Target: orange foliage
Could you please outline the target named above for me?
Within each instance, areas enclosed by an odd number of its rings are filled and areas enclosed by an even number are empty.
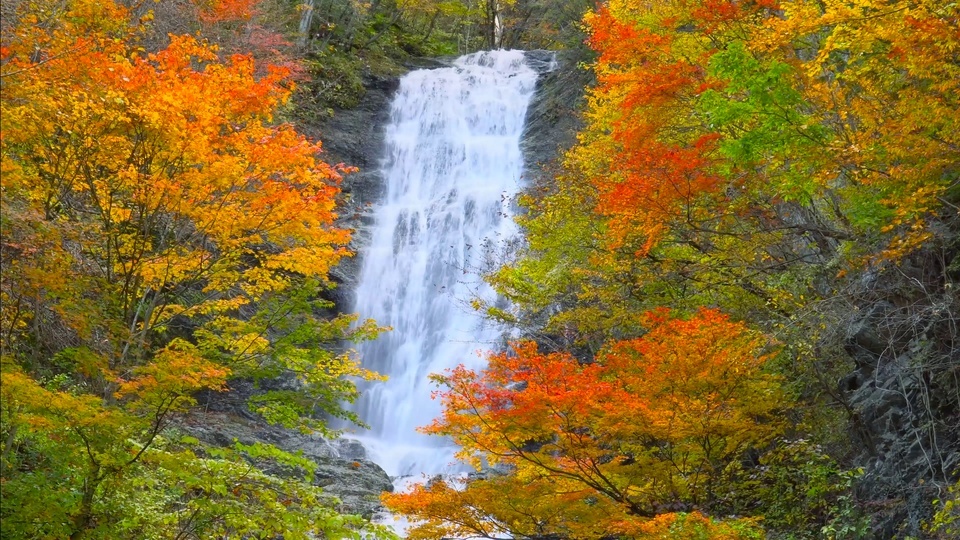
[[[728,212],[727,189],[746,190],[774,203],[781,197],[838,201],[849,223],[894,235],[883,256],[896,259],[932,237],[923,220],[940,208],[945,192],[956,187],[959,76],[953,54],[960,42],[956,7],[929,0],[920,2],[779,0],[638,3],[627,0],[614,0],[587,16],[591,45],[597,52],[598,86],[591,91],[590,124],[568,160],[594,183],[600,192],[596,213],[606,219],[609,248],[634,245],[637,255],[644,255],[672,230],[696,230],[711,217]],[[749,77],[760,72],[728,71],[718,78],[714,58],[742,44],[747,47],[757,68],[776,70],[781,88],[726,77]],[[778,133],[794,133],[795,141],[807,143],[802,149],[756,127],[778,123]],[[715,100],[708,107],[702,98],[709,89],[719,91],[728,106],[718,113]],[[736,148],[756,153],[759,162],[730,150]],[[750,111],[741,104],[752,99],[761,110]]]
[[[262,0],[210,0],[203,8],[200,15],[201,20],[206,23],[239,22],[250,20],[256,14],[256,6]]]
[[[666,309],[645,315],[649,331],[643,338],[613,343],[591,363],[583,364],[564,353],[540,354],[533,343],[515,343],[512,353],[492,356],[488,368],[480,374],[460,367],[436,379],[448,388],[439,394],[444,404],[443,415],[423,431],[450,437],[463,448],[459,455],[481,469],[487,466],[503,467],[507,475],[468,482],[459,491],[439,482],[409,493],[385,496],[387,506],[424,522],[418,537],[431,539],[478,529],[484,523],[497,523],[500,531],[524,535],[554,533],[574,537],[599,537],[611,532],[629,535],[654,534],[671,507],[692,508],[710,501],[723,487],[716,482],[726,467],[750,448],[764,445],[782,428],[775,415],[783,399],[776,378],[764,373],[766,341],[718,312],[704,309],[688,320],[673,318]]]
[[[240,537],[255,535],[355,535],[360,519],[341,518],[310,484],[275,479],[231,456],[196,455],[186,448],[200,441],[162,437],[173,416],[187,410],[199,390],[223,391],[229,377],[263,378],[287,372],[298,378],[296,391],[272,391],[268,404],[254,404],[266,420],[307,430],[326,426],[312,416],[318,408],[358,422],[340,403],[357,397],[353,377],[373,379],[348,353],[331,352],[325,345],[341,338],[363,338],[377,332],[372,320],[352,328],[350,315],[328,320],[319,315],[317,294],[330,284],[327,273],[347,252],[349,232],[334,226],[341,168],[319,160],[321,148],[272,116],[291,96],[288,68],[258,67],[251,55],[230,53],[196,37],[172,35],[164,48],[148,52],[150,12],[138,18],[122,5],[106,0],[38,0],[4,5],[0,108],[0,228],[0,349],[0,429],[3,433],[0,480],[16,503],[4,509],[2,536],[61,538],[169,536]],[[224,16],[246,18],[244,3],[219,4]],[[295,457],[258,445],[249,451],[280,460]],[[177,512],[200,501],[191,511],[191,525],[178,524]],[[235,521],[224,508],[242,508]],[[123,508],[137,504],[136,519]]]
[[[67,4],[67,14],[38,27],[36,13],[24,14],[17,40],[4,44],[2,116],[3,209],[12,220],[4,222],[2,312],[4,346],[17,348],[19,337],[49,309],[72,337],[95,343],[79,371],[125,397],[151,401],[159,394],[186,396],[200,388],[220,388],[231,369],[208,360],[213,348],[230,353],[235,363],[264,353],[266,341],[259,330],[243,330],[237,311],[272,295],[283,294],[301,277],[325,283],[329,269],[345,254],[349,233],[333,226],[341,170],[317,159],[321,148],[285,124],[275,125],[271,114],[291,96],[286,69],[269,67],[258,77],[251,57],[237,54],[222,62],[213,47],[189,36],[171,36],[167,48],[150,54],[132,45],[137,26],[127,26],[131,14],[117,3],[76,0]],[[176,317],[199,318],[207,323],[207,349],[164,338],[167,325]]]
[[[606,103],[598,120],[609,131],[612,147],[582,147],[584,153],[576,157],[583,161],[599,158],[593,151],[605,153],[601,163],[615,173],[590,175],[599,192],[598,213],[609,217],[609,241],[612,248],[620,247],[631,235],[641,234],[647,239],[637,254],[642,255],[665,233],[662,223],[693,208],[699,197],[716,192],[722,180],[710,171],[711,156],[717,136],[709,133],[682,136],[684,120],[674,116],[677,108],[706,88],[704,70],[696,64],[675,54],[675,41],[670,34],[636,26],[618,19],[609,9],[602,8],[588,20],[594,30],[589,43],[599,51],[598,85],[594,92],[594,103]]]

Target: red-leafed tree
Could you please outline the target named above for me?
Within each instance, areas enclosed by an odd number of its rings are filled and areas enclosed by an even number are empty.
[[[541,354],[533,343],[515,343],[511,352],[492,356],[489,367],[480,374],[461,367],[436,378],[446,389],[438,394],[444,403],[443,415],[423,431],[450,437],[463,448],[459,455],[481,469],[488,466],[505,473],[467,482],[456,489],[447,482],[435,482],[408,493],[384,496],[389,508],[424,522],[413,530],[415,538],[441,538],[447,536],[509,534],[518,537],[549,536],[583,538],[616,535],[651,538],[672,528],[679,536],[684,527],[715,531],[717,539],[733,530],[746,535],[751,529],[749,521],[719,524],[701,515],[731,488],[720,479],[748,450],[764,447],[784,426],[776,417],[784,398],[777,378],[765,372],[764,365],[770,357],[768,340],[714,310],[703,310],[686,321],[659,309],[644,316],[649,331],[641,338],[611,343],[592,363],[579,363],[566,353]]]

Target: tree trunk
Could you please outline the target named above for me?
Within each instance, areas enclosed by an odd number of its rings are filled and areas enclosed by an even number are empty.
[[[90,469],[84,481],[82,498],[79,512],[74,519],[74,532],[70,535],[70,540],[79,540],[83,538],[86,532],[91,526],[93,519],[92,506],[96,490],[102,478],[100,475],[100,466],[96,464],[91,464]]]
[[[298,46],[305,47],[309,41],[309,36],[315,5],[315,0],[308,0],[301,14],[299,28]]]
[[[441,9],[437,9],[434,13],[431,19],[428,27],[423,37],[420,42],[422,44],[426,43],[435,28],[435,24],[438,18],[441,13]]]

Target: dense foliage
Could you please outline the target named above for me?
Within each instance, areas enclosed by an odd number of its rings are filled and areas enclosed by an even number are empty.
[[[479,466],[508,467],[509,474],[468,484],[456,492],[445,481],[436,481],[411,493],[385,496],[388,505],[429,523],[414,531],[410,538],[460,536],[480,532],[528,538],[552,534],[575,538],[599,538],[612,533],[628,537],[713,524],[699,515],[687,518],[664,512],[665,502],[690,510],[728,496],[732,486],[724,481],[746,449],[764,445],[783,430],[777,416],[784,403],[778,380],[761,369],[769,358],[762,338],[717,312],[705,309],[689,320],[677,320],[664,310],[643,314],[650,331],[641,338],[614,342],[591,363],[582,365],[566,353],[540,354],[533,343],[517,344],[511,354],[495,355],[482,375],[460,368],[438,380],[451,389],[443,394],[445,414],[425,431],[449,436],[461,446],[461,457]],[[745,521],[736,528],[748,537],[755,527]]]
[[[2,343],[2,534],[4,538],[162,538],[359,536],[361,530],[378,531],[362,519],[338,514],[335,500],[311,484],[312,463],[267,447],[204,448],[170,428],[172,419],[192,405],[197,391],[222,389],[232,377],[258,380],[285,374],[296,378],[297,386],[258,395],[249,407],[269,421],[303,429],[324,429],[319,413],[359,421],[342,406],[357,396],[353,380],[376,378],[335,345],[375,334],[374,324],[353,325],[353,317],[323,318],[318,293],[330,286],[326,272],[344,256],[348,233],[334,226],[334,202],[342,169],[317,160],[320,147],[272,117],[290,96],[289,70],[275,65],[258,68],[250,55],[218,55],[218,48],[189,35],[171,35],[151,45],[150,12],[137,16],[122,5],[101,1],[40,2],[21,2],[5,21],[2,54],[2,264],[0,328]],[[231,2],[199,10],[200,19],[214,25],[244,17]],[[301,472],[285,479],[267,475],[253,465],[255,460],[274,460]]]
[[[524,201],[527,248],[488,278],[513,304],[487,308],[488,315],[516,326],[527,338],[479,374],[460,369],[438,377],[445,415],[424,431],[453,437],[483,475],[459,481],[432,482],[408,493],[384,496],[389,507],[418,519],[414,538],[508,534],[516,538],[751,538],[865,538],[872,523],[852,488],[862,471],[839,464],[862,445],[871,453],[879,450],[836,381],[855,368],[848,351],[865,342],[864,369],[881,357],[902,365],[922,394],[943,380],[941,399],[925,401],[923,436],[956,439],[957,425],[948,421],[960,408],[957,390],[956,236],[960,190],[960,13],[956,4],[931,0],[657,0],[608,0],[586,15],[597,83],[588,93],[584,129],[565,156],[561,174],[533,188]],[[836,328],[887,283],[901,284],[886,294],[884,329],[869,339]],[[956,475],[934,442],[922,479],[945,485]],[[927,534],[949,537],[952,501],[935,517],[929,505]],[[931,274],[904,271],[921,257],[933,258]],[[917,394],[901,383],[904,402]],[[763,345],[759,331],[779,346]]]

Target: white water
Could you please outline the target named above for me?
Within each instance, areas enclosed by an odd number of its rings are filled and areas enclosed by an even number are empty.
[[[411,72],[401,79],[386,132],[386,154],[384,173],[388,188],[385,199],[376,210],[371,245],[364,255],[355,311],[394,329],[360,348],[364,366],[389,376],[389,381],[368,386],[356,410],[372,429],[360,437],[373,459],[394,477],[455,472],[452,443],[439,437],[418,434],[415,428],[429,424],[440,412],[440,404],[430,398],[434,387],[427,376],[461,364],[478,369],[485,363],[481,351],[494,347],[500,331],[483,325],[467,304],[474,293],[493,297],[472,270],[481,265],[485,249],[516,234],[510,215],[510,201],[518,189],[523,164],[519,142],[526,112],[538,74],[526,65],[521,51],[491,51],[458,58],[453,67]]]

